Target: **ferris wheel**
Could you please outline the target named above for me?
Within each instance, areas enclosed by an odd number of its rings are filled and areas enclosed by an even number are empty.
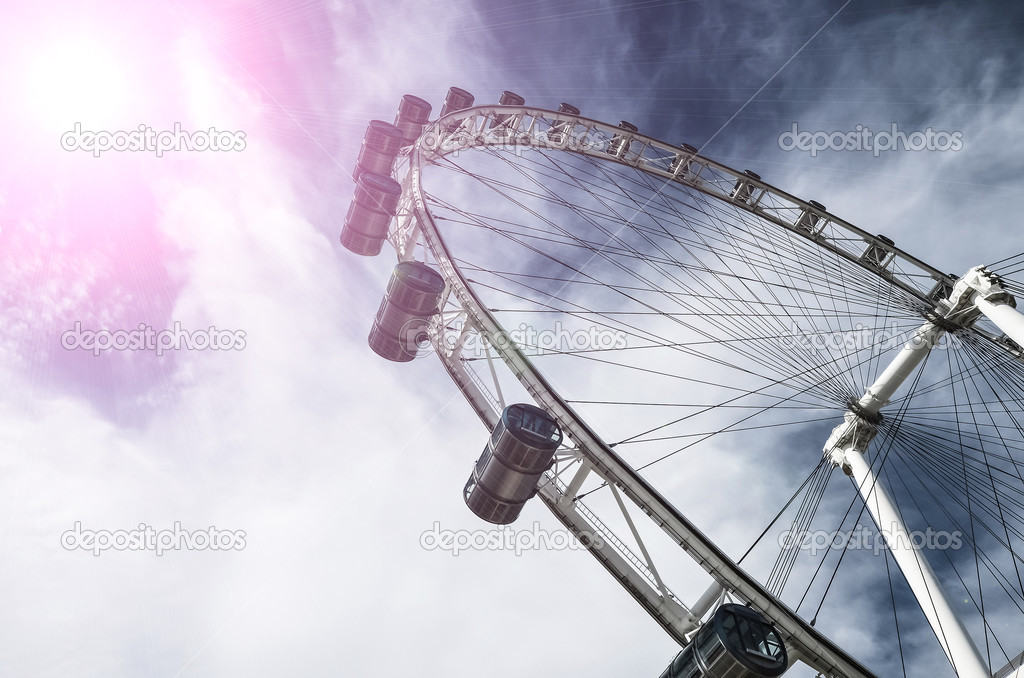
[[[390,243],[399,258],[368,339],[376,354],[399,363],[435,354],[488,430],[475,464],[467,450],[466,505],[481,519],[501,526],[514,522],[525,504],[536,496],[682,648],[662,678],[778,676],[800,662],[821,676],[937,675],[935,666],[964,677],[1024,677],[1024,317],[1015,311],[1015,258],[949,275],[827,211],[825,204],[788,195],[748,169],[736,170],[704,156],[693,145],[659,142],[628,122],[611,125],[583,117],[576,107],[532,108],[519,95],[505,91],[496,106],[475,106],[472,94],[452,87],[436,120],[427,101],[405,95],[394,122],[370,121],[353,175],[358,185],[340,238],[346,249],[370,257]],[[866,638],[847,632],[853,623],[880,630]]]

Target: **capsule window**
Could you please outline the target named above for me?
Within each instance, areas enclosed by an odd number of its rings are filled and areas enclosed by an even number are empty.
[[[541,440],[559,443],[561,439],[561,433],[556,423],[543,412],[532,412],[521,407],[514,406],[507,409],[507,416],[509,427],[516,431],[522,432]]]
[[[680,652],[670,665],[666,672],[669,678],[699,678],[701,675],[701,671],[694,658],[693,647],[694,646],[690,645]]]
[[[722,625],[731,644],[737,647],[741,647],[746,653],[760,656],[765,659],[774,660],[781,655],[781,641],[773,630],[765,624],[751,619],[733,616],[725,619]]]
[[[710,668],[715,663],[715,670],[725,675],[747,678],[779,676],[785,672],[788,664],[785,646],[780,636],[770,621],[755,610],[734,604],[726,604],[719,608],[712,619],[702,628],[695,641],[700,656]]]
[[[491,447],[488,444],[484,449],[482,454],[476,465],[477,476],[481,475],[485,469],[492,455]]]
[[[700,655],[706,664],[711,664],[718,656],[724,652],[725,648],[718,636],[714,631],[714,625],[709,623],[708,627],[709,631],[701,641],[699,649]]]
[[[495,428],[491,437],[491,441],[492,445],[497,445],[499,442],[502,435],[505,431],[505,425],[504,418],[501,418]]]

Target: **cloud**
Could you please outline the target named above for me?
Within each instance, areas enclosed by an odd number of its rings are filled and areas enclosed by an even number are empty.
[[[578,551],[449,555],[420,548],[420,535],[437,521],[446,529],[489,530],[466,510],[459,493],[487,434],[434,359],[398,366],[378,360],[364,344],[393,261],[360,259],[336,243],[353,187],[350,174],[368,119],[392,119],[402,93],[422,95],[438,110],[449,85],[465,87],[485,104],[508,88],[547,108],[568,100],[599,120],[629,119],[662,139],[707,141],[832,13],[805,2],[753,9],[736,3],[564,3],[556,6],[410,2],[183,6],[158,16],[104,4],[118,47],[138,56],[127,76],[147,89],[120,124],[220,126],[246,132],[246,149],[238,154],[180,153],[165,157],[69,155],[18,110],[4,110],[16,159],[0,171],[0,354],[3,364],[1,496],[7,497],[5,580],[11,593],[2,646],[9,671],[21,675],[323,675],[371,673],[400,652],[430,673],[515,675],[553,669],[599,676],[662,671],[676,647],[591,557]],[[1015,112],[1021,105],[1015,42],[991,25],[991,10],[945,6],[888,11],[851,5],[723,131],[705,153],[736,167],[753,167],[774,185],[825,203],[830,210],[953,272],[1024,249],[1008,217],[1019,199]],[[786,435],[749,434],[717,439],[714,457],[664,465],[656,477],[678,503],[738,554],[799,482],[790,460],[818,458],[818,428]],[[793,122],[829,130],[854,125],[946,126],[964,131],[965,149],[957,153],[787,155],[775,143]],[[87,529],[222,527],[247,531],[246,549],[238,552],[89,553],[61,549],[59,537],[78,520]],[[95,329],[151,326],[245,331],[243,350],[91,354],[59,348],[59,337],[77,321]],[[827,626],[855,653],[881,665],[885,583],[875,558],[829,601],[855,611],[864,624]],[[558,376],[560,386],[678,396],[679,381],[624,378],[610,386],[594,371]],[[689,595],[706,580],[646,523],[640,528]],[[916,622],[903,640],[934,658],[934,638]],[[532,502],[519,524],[558,527],[542,506]],[[610,437],[658,416],[647,412],[630,422],[598,421]],[[837,518],[849,494],[823,504],[823,517]],[[611,499],[598,491],[588,501],[614,517]],[[611,298],[591,292],[583,302],[611,305]],[[17,64],[26,40],[3,54]],[[743,484],[752,467],[765,485]],[[710,380],[729,374],[704,367]]]

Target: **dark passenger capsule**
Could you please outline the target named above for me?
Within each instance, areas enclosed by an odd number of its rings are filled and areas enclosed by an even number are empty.
[[[371,349],[383,358],[397,362],[407,362],[416,357],[418,351],[429,339],[427,331],[430,319],[439,312],[439,306],[445,286],[443,277],[424,263],[413,261],[398,263],[394,270],[368,339]]]
[[[533,496],[542,473],[549,467],[556,451],[562,440],[562,434],[554,419],[542,409],[528,404],[515,404],[505,408],[499,421],[488,441],[464,489],[464,499],[468,507],[480,518],[495,524],[510,524],[516,520],[527,500]]]
[[[753,609],[737,604],[723,604],[699,630],[691,643],[678,654],[659,678],[775,678],[783,674],[788,668],[788,658],[785,646],[779,634],[769,620]]]

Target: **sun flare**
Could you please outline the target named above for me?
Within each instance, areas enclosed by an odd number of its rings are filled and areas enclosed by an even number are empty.
[[[125,106],[128,90],[125,66],[111,50],[95,39],[81,38],[52,43],[27,64],[24,73],[27,88],[26,101],[31,112],[44,124],[68,125],[77,122],[92,124],[104,123]]]

